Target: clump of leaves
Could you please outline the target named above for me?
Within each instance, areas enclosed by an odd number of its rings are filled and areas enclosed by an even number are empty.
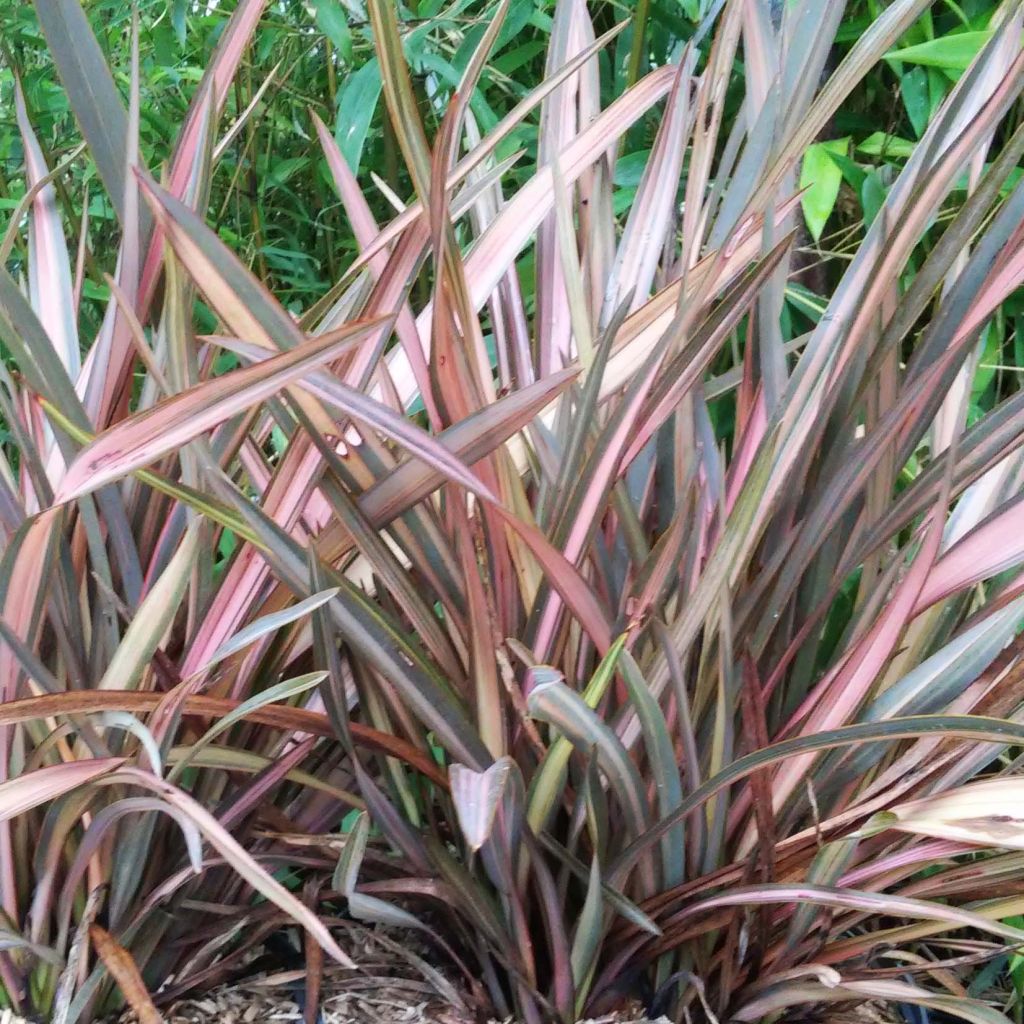
[[[499,122],[482,128],[471,100],[510,10],[502,2],[475,36],[456,90],[413,79],[406,59],[409,32],[387,0],[367,4],[384,100],[411,191],[384,228],[330,131],[312,124],[361,253],[317,303],[296,318],[205,222],[222,109],[264,3],[242,0],[225,29],[166,168],[142,166],[137,71],[125,107],[79,5],[39,2],[39,20],[121,231],[117,251],[71,254],[46,160],[21,110],[30,200],[24,281],[0,271],[0,333],[14,365],[0,373],[1,408],[11,436],[0,475],[0,773],[0,892],[5,918],[0,980],[12,1005],[83,1021],[118,1000],[106,963],[161,1003],[234,975],[272,932],[293,921],[340,962],[347,959],[323,921],[337,915],[433,930],[481,1003],[531,1023],[595,1013],[637,995],[677,1018],[757,1020],[795,1006],[883,998],[987,1022],[1005,1018],[966,990],[966,972],[1019,946],[1022,788],[1013,754],[1022,743],[1022,394],[988,366],[1020,345],[1014,293],[1024,278],[1024,187],[1013,182],[1024,151],[1022,5],[1006,1],[973,33],[970,54],[916,123],[920,136],[870,189],[836,250],[802,246],[804,211],[817,241],[846,181],[869,174],[846,143],[814,150],[855,86],[879,63],[917,60],[927,0],[895,0],[869,20],[836,68],[824,71],[843,17],[843,2],[699,4],[700,24],[665,64],[643,74],[643,48],[617,49],[632,85],[603,103],[602,62],[620,27],[598,36],[583,0],[558,0],[542,80]],[[78,314],[86,255],[108,268],[111,303],[95,337],[81,337]],[[625,186],[615,167],[623,138],[656,114],[657,132],[641,172]],[[817,295],[805,285],[808,250],[828,267]],[[525,155],[503,146],[530,134],[530,173],[509,171]]]

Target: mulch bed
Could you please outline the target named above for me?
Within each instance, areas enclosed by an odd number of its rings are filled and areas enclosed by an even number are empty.
[[[318,1024],[476,1024],[460,986],[451,980],[448,972],[436,966],[436,954],[417,936],[343,922],[338,940],[358,966],[354,971],[329,962],[322,965]],[[306,967],[292,964],[289,968],[265,971],[173,1004],[163,1015],[167,1024],[261,1024],[265,1022],[303,1021],[305,1015]],[[135,1024],[133,1014],[126,1014],[118,1024]]]
[[[323,967],[318,1024],[481,1024],[465,993],[465,986],[453,972],[438,968],[436,954],[427,942],[407,932],[368,928],[346,921],[339,942],[357,964],[357,971],[326,963]],[[266,1024],[304,1021],[306,971],[303,967],[258,974],[178,1002],[163,1013],[166,1024]],[[585,1024],[669,1024],[666,1018],[654,1023],[639,1014],[608,1015]],[[133,1013],[125,1013],[117,1024],[138,1024]],[[511,1020],[491,1024],[514,1024]],[[18,1024],[16,1019],[1,1024]]]
[[[402,979],[351,976],[344,979],[325,978],[325,990],[320,1007],[320,1021],[324,1024],[458,1024],[476,1024],[470,1016],[440,1000],[427,984]],[[168,1024],[258,1024],[280,1021],[301,1021],[305,1018],[289,976],[300,972],[287,972],[287,974],[258,979],[238,985],[221,987],[199,998],[180,1002],[164,1016]]]

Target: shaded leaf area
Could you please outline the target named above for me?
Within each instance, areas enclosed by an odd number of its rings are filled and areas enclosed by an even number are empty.
[[[641,992],[652,1013],[712,1022],[874,998],[985,1023],[1008,1019],[992,997],[993,978],[1020,974],[1024,565],[1022,341],[1024,11],[1019,3],[640,3],[630,23],[614,5],[524,2],[167,4],[45,1],[6,12],[0,96],[11,96],[0,317],[0,988],[11,1008],[72,1024],[130,1005],[147,1021],[177,997],[227,982],[283,930],[306,957],[312,1015],[327,961],[352,966],[338,918],[418,930],[461,979],[474,1010],[535,1024],[602,1014]]]

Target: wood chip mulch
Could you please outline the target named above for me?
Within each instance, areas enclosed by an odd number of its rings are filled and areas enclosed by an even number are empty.
[[[430,946],[407,933],[361,927],[345,921],[343,946],[359,967],[355,971],[331,965],[323,968],[318,1024],[480,1024],[480,1017],[472,1010],[465,986],[455,972],[440,969]],[[225,985],[172,1005],[163,1015],[166,1024],[269,1024],[304,1021],[305,968],[266,973]],[[669,1024],[666,1018],[654,1022],[634,1014],[611,1015],[582,1024]],[[138,1024],[134,1014],[128,1011],[116,1024]],[[0,1020],[0,1024],[14,1024],[18,1022]],[[515,1024],[510,1020],[490,1024]]]
[[[357,965],[356,971],[331,964],[323,964],[318,1024],[476,1024],[459,986],[450,979],[448,972],[433,965],[436,960],[427,945],[413,937],[345,922],[338,939]],[[261,973],[176,1003],[163,1015],[167,1024],[265,1024],[304,1020],[306,969],[302,967]],[[134,1024],[134,1015],[126,1014],[118,1024]]]

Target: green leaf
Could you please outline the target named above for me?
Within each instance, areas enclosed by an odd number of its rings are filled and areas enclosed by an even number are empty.
[[[644,785],[636,768],[616,734],[589,706],[585,697],[570,689],[561,679],[556,678],[539,683],[529,694],[527,704],[531,716],[552,725],[584,754],[595,749],[599,764],[624,812],[623,825],[629,827],[634,835],[643,835],[649,823],[647,811]]]
[[[842,172],[843,178],[850,187],[859,195],[865,179],[867,175],[867,171],[851,158],[834,153],[830,153],[829,158],[835,162]]]
[[[273,163],[266,178],[267,186],[280,186],[287,182],[298,170],[308,164],[308,156],[297,156],[287,158]],[[290,259],[295,260],[295,254],[289,254]],[[263,251],[267,251],[271,247],[263,247]]]
[[[916,135],[919,139],[927,126],[932,110],[928,71],[920,66],[912,69],[901,77],[901,94],[907,114]]]
[[[650,160],[651,154],[650,148],[626,154],[616,160],[613,179],[616,186],[623,187],[637,187]]]
[[[313,5],[317,26],[328,38],[347,63],[351,62],[353,54],[352,37],[348,21],[337,0],[313,0]]]
[[[527,819],[531,827],[538,834],[544,831],[548,819],[564,786],[565,775],[572,749],[571,742],[563,736],[556,739],[549,749],[539,770],[534,774],[529,793]],[[617,662],[625,646],[627,635],[620,635],[602,660],[583,693],[583,699],[589,707],[594,708],[600,703],[614,679]]]
[[[535,7],[535,0],[513,0],[509,7],[505,20],[502,25],[495,43],[495,52],[499,51],[512,41],[518,38],[529,23]]]
[[[898,157],[904,159],[908,158],[914,153],[915,143],[909,140],[881,131],[876,131],[866,138],[856,146],[858,151],[874,156]]]
[[[186,17],[189,5],[188,0],[174,0],[170,13],[171,23],[178,40],[180,46],[186,46],[187,26]]]
[[[996,372],[996,366],[1000,361],[1000,353],[1001,333],[997,328],[994,322],[989,322],[982,334],[982,349],[978,365],[972,383],[972,397],[976,400],[980,399],[995,377]]]
[[[592,861],[586,896],[577,924],[571,951],[571,959],[574,980],[577,990],[584,989],[592,971],[596,954],[599,950],[604,911],[600,866],[596,857]],[[582,1012],[582,1003],[576,1007],[578,1012]]]
[[[962,71],[966,69],[993,35],[995,30],[989,29],[982,31],[955,33],[915,45],[892,51],[884,55],[886,59],[903,61],[920,65],[940,68],[949,71]]]
[[[632,707],[636,714],[642,730],[648,761],[648,772],[655,785],[659,814],[664,817],[676,810],[683,800],[682,786],[671,737],[663,712],[651,693],[638,665],[628,651],[624,651],[621,657],[622,676],[627,686]],[[685,875],[684,854],[684,834],[681,826],[662,842],[662,882],[667,887],[681,884]]]
[[[382,87],[380,68],[377,58],[373,58],[349,76],[339,94],[335,128],[335,139],[353,173],[358,174],[364,145],[379,99]]]
[[[877,172],[871,172],[866,177],[861,189],[861,200],[866,228],[871,225],[885,201],[886,189],[880,177]]]
[[[936,68],[927,68],[930,110],[929,117],[933,117],[945,98],[951,87],[949,77]]]
[[[804,190],[801,201],[807,226],[815,242],[819,241],[825,225],[834,208],[842,181],[842,170],[831,158],[830,153],[845,155],[848,149],[849,137],[813,144],[805,150],[800,179],[800,188]]]
[[[537,39],[514,48],[507,53],[495,58],[492,63],[494,68],[504,75],[511,75],[532,59],[546,50],[545,44]]]

